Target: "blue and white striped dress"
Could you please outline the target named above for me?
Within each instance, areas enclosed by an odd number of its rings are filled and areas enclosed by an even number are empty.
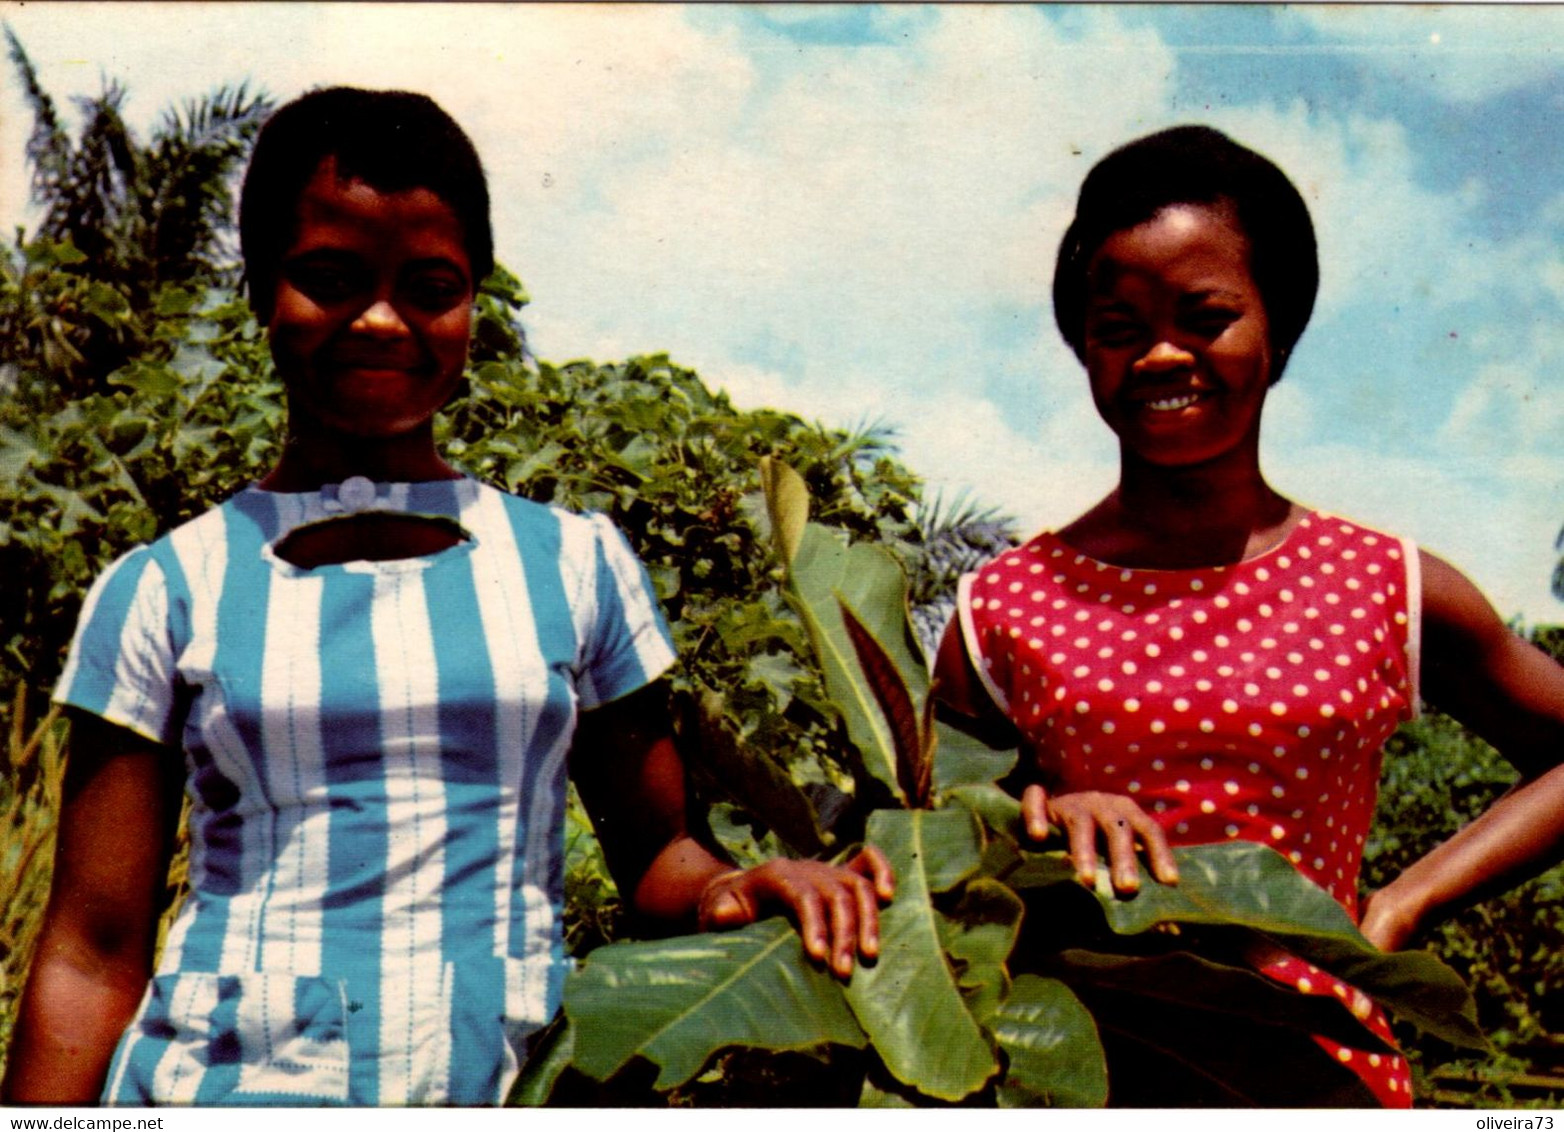
[[[250,490],[117,561],[91,589],[56,698],[184,752],[191,810],[191,889],[142,1004],[115,1054],[104,1096],[111,1103],[480,1104],[502,1100],[528,1036],[554,1015],[566,966],[561,931],[565,761],[578,713],[647,685],[674,661],[672,645],[641,565],[609,521],[526,502],[471,480],[373,486],[363,479],[301,495]],[[287,531],[342,510],[345,504],[456,518],[471,537],[430,557],[296,568],[271,549]]]

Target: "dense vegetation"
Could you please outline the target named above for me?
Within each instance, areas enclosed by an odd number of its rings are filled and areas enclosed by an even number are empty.
[[[80,137],[72,140],[13,37],[10,50],[36,114],[29,155],[43,212],[38,228],[0,249],[0,616],[0,722],[9,737],[1,789],[0,1058],[47,885],[64,729],[45,704],[86,585],[117,554],[204,510],[268,467],[281,431],[281,406],[263,337],[239,295],[228,223],[231,181],[268,101],[225,90],[168,115],[144,144],[119,119],[117,87],[85,106]],[[664,356],[556,365],[528,357],[518,316],[527,299],[519,281],[499,269],[481,293],[467,395],[440,423],[448,453],[471,473],[533,498],[607,511],[629,535],[652,575],[681,649],[685,724],[710,753],[692,769],[710,834],[740,861],[780,852],[829,853],[851,842],[902,784],[870,775],[788,588],[759,483],[762,458],[777,457],[802,476],[815,523],[886,551],[910,578],[915,624],[925,644],[939,623],[957,573],[1009,535],[994,515],[930,501],[883,435],[823,428],[782,412],[740,410]],[[1461,1061],[1442,1041],[1407,1028],[1427,1104],[1559,1099],[1564,1040],[1557,1004],[1564,945],[1564,871],[1558,870],[1437,928],[1428,946],[1470,980],[1497,1057]],[[1372,887],[1463,822],[1513,777],[1500,759],[1443,716],[1408,725],[1392,742],[1364,883]],[[574,811],[568,887],[571,948],[581,955],[629,928],[580,811]],[[747,1061],[731,1056],[674,1099],[742,1100],[789,1073],[818,1074],[818,1061],[799,1054]],[[726,738],[743,742],[744,758],[721,757]]]

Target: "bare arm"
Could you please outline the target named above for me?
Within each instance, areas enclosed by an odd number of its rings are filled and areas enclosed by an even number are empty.
[[[1564,857],[1564,668],[1510,631],[1471,582],[1437,557],[1422,555],[1424,618],[1422,641],[1425,696],[1489,742],[1521,771],[1521,780],[1480,816],[1372,896],[1363,914],[1363,934],[1388,951],[1405,945],[1418,931],[1468,903],[1514,885]]]
[[[696,925],[703,929],[733,927],[754,921],[767,906],[793,913],[807,950],[844,977],[852,972],[855,954],[871,959],[878,952],[878,902],[893,896],[894,880],[882,855],[871,846],[842,869],[812,861],[775,860],[749,870],[737,870],[708,851],[686,832],[683,766],[671,732],[666,685],[658,683],[582,715],[572,749],[571,772],[594,825],[615,881],[637,912],[666,921]]]
[[[12,1044],[2,1096],[9,1103],[92,1104],[98,1100],[115,1046],[140,1001],[150,975],[160,901],[178,810],[177,758],[167,749],[92,716],[76,715],[73,722],[52,890]]]

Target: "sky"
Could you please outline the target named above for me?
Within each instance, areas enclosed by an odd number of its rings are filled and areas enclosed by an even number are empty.
[[[435,96],[471,133],[490,173],[498,255],[534,296],[523,317],[536,355],[554,362],[665,352],[744,408],[775,406],[838,428],[874,424],[893,429],[905,462],[934,488],[1011,514],[1025,532],[1065,524],[1114,486],[1117,449],[1092,408],[1083,372],[1054,329],[1049,294],[1054,255],[1085,171],[1114,146],[1166,125],[1203,121],[1272,157],[1302,189],[1318,229],[1323,284],[1313,320],[1267,406],[1262,458],[1272,483],[1301,502],[1408,535],[1470,574],[1505,617],[1564,623],[1564,606],[1547,589],[1564,515],[1564,150],[1564,8],[1523,6],[1005,5],[866,6],[150,3],[0,3],[60,108],[116,79],[127,88],[126,115],[144,137],[168,107],[242,80],[280,100],[332,82],[420,90]],[[0,229],[29,224],[22,152],[30,119],[12,66],[0,65]]]

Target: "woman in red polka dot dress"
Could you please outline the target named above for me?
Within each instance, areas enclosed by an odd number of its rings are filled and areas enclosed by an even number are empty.
[[[1206,127],[1183,127],[1144,138],[1108,155],[1087,177],[1053,280],[1056,322],[1086,369],[1097,410],[1120,441],[1120,484],[1081,518],[996,559],[966,578],[936,666],[946,707],[1018,732],[1040,779],[1022,793],[1023,821],[1034,838],[1062,827],[1082,883],[1092,884],[1103,851],[1115,890],[1129,896],[1138,886],[1137,846],[1161,882],[1178,879],[1169,846],[1239,839],[1272,845],[1359,918],[1358,871],[1375,801],[1382,743],[1426,696],[1480,732],[1524,772],[1522,782],[1481,817],[1374,895],[1360,912],[1363,934],[1386,951],[1404,946],[1437,917],[1559,859],[1564,828],[1564,670],[1509,631],[1466,577],[1404,540],[1287,500],[1267,485],[1259,465],[1261,410],[1311,312],[1318,279],[1314,233],[1302,197],[1273,163]],[[1295,958],[1280,954],[1259,960],[1262,971],[1306,994],[1333,996],[1385,1043],[1392,1037],[1382,1011],[1360,992]],[[1318,1037],[1314,1040],[1387,1107],[1412,1103],[1405,1059]]]

